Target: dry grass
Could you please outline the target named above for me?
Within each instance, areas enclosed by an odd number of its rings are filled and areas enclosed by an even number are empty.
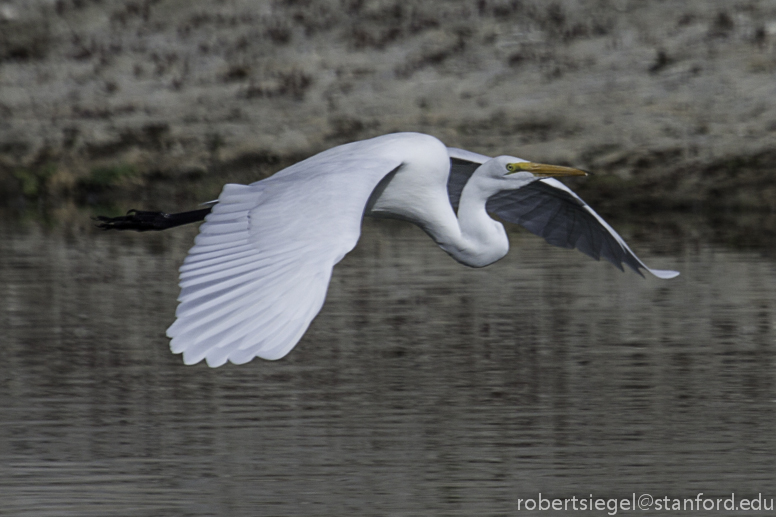
[[[688,185],[703,184],[721,164],[758,157],[771,148],[776,131],[776,96],[771,75],[776,66],[776,6],[765,0],[732,3],[725,0],[645,3],[608,0],[451,0],[428,2],[389,0],[273,0],[268,2],[192,0],[7,0],[0,14],[0,179],[7,197],[66,196],[88,183],[94,168],[133,166],[135,183],[162,177],[224,175],[213,183],[231,180],[229,167],[248,169],[245,156],[301,157],[338,142],[398,130],[429,131],[449,144],[491,154],[507,153],[594,168],[620,182],[641,181],[659,196],[680,192],[693,202],[713,200],[709,189],[673,185],[671,193],[661,189],[665,175],[682,169]],[[754,185],[768,177],[743,175],[736,187],[754,194],[734,197],[743,205],[770,206]],[[771,172],[771,162],[757,162]]]

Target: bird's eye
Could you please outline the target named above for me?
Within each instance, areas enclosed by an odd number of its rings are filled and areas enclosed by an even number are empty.
[[[518,168],[515,163],[510,163],[506,165],[506,169],[511,173],[517,172]]]

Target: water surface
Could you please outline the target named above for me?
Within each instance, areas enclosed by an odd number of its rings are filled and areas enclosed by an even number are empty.
[[[203,364],[188,367],[170,353],[164,331],[173,319],[177,296],[176,271],[193,239],[195,228],[152,234],[100,233],[84,223],[51,229],[34,222],[10,221],[0,224],[0,310],[4,363],[0,377],[0,514],[23,516],[188,515],[515,515],[519,499],[546,497],[630,497],[630,493],[687,498],[697,494],[775,497],[776,475],[776,263],[768,246],[738,251],[704,238],[713,231],[676,235],[657,226],[635,235],[626,225],[623,234],[651,267],[681,269],[682,275],[673,281],[645,279],[514,231],[510,256],[491,267],[475,271],[455,263],[414,226],[386,221],[366,223],[360,246],[336,268],[325,307],[294,351],[284,360],[210,369]]]

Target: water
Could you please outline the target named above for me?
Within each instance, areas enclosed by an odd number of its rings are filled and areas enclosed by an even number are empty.
[[[34,222],[6,221],[0,225],[0,326],[5,361],[0,374],[0,514],[17,516],[300,515],[516,515],[548,512],[518,512],[519,500],[539,497],[622,498],[648,493],[657,498],[731,497],[776,496],[776,260],[768,245],[744,251],[722,246],[709,238],[715,231],[696,227],[679,234],[651,225],[638,234],[625,225],[625,236],[650,266],[682,270],[677,280],[643,279],[570,251],[556,249],[525,233],[513,233],[511,255],[491,267],[476,271],[456,264],[414,226],[382,221],[367,224],[359,247],[336,268],[326,305],[296,349],[284,360],[210,369],[202,364],[188,368],[169,351],[164,332],[173,319],[177,295],[176,270],[195,234],[195,228],[152,234],[95,233],[85,220],[51,229]]]

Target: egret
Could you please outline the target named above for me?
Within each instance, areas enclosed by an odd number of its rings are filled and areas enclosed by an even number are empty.
[[[554,177],[587,175],[575,168],[534,163],[511,156],[490,157],[446,146],[434,136],[416,133],[396,133],[338,146],[310,157],[251,185],[226,184],[218,198],[203,209],[176,214],[130,210],[124,217],[99,217],[101,227],[109,229],[160,230],[205,219],[180,271],[180,293],[175,322],[167,330],[173,353],[182,353],[186,365],[205,361],[214,368],[229,361],[238,365],[259,357],[271,360],[283,358],[297,344],[323,305],[333,268],[357,244],[363,216],[400,218],[420,226],[450,257],[467,266],[484,267],[506,256],[510,244],[504,226],[488,215],[521,225],[556,246],[576,248],[597,260],[603,258],[623,270],[623,264],[640,274],[642,269],[663,279],[675,277],[679,272],[649,269],[630,249],[621,236],[580,198]]]

